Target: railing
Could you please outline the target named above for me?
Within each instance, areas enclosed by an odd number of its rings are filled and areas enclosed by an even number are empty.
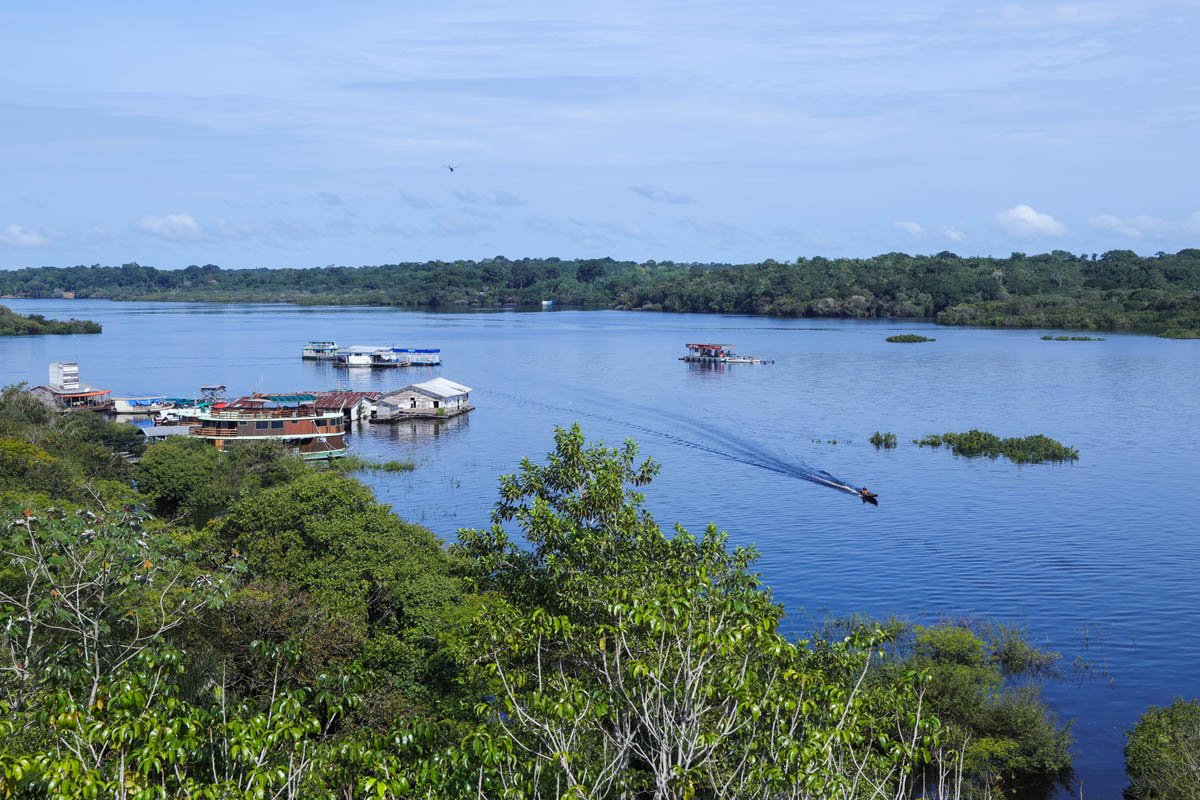
[[[337,416],[337,412],[318,411],[314,406],[304,406],[297,408],[266,408],[262,409],[242,408],[231,409],[229,408],[212,410],[202,413],[205,418],[225,420],[287,419],[330,417]]]

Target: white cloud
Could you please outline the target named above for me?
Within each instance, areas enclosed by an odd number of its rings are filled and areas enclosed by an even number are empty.
[[[648,185],[630,186],[630,190],[651,201],[674,205],[693,203],[695,198],[685,194],[672,192],[660,186]]]
[[[1143,234],[1140,229],[1116,216],[1109,214],[1100,214],[1090,218],[1089,223],[1094,227],[1130,238],[1141,239]]]
[[[942,232],[946,238],[952,241],[961,243],[966,240],[967,237],[965,232],[956,227],[945,227]]]
[[[16,247],[37,247],[46,245],[50,243],[50,239],[33,231],[27,230],[16,224],[10,224],[0,232],[0,243]]]
[[[145,216],[137,224],[137,228],[142,231],[166,240],[194,240],[202,238],[203,232],[194,218],[186,214],[169,214],[163,217]]]
[[[1038,211],[1026,204],[1020,204],[1008,210],[998,213],[994,219],[1011,235],[1019,237],[1052,236],[1062,235],[1066,231],[1066,227],[1052,216]]]
[[[915,237],[922,238],[925,236],[925,231],[919,223],[908,221],[893,222],[893,227],[897,228],[906,232]]]

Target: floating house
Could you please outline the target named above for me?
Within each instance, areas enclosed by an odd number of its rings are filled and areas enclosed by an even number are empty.
[[[416,383],[383,395],[376,403],[375,421],[388,422],[414,418],[447,418],[468,412],[474,408],[469,402],[470,387],[440,377],[420,383]]]
[[[231,443],[271,440],[279,442],[309,461],[344,457],[348,451],[345,439],[345,420],[341,411],[321,411],[316,406],[316,394],[256,394],[227,404],[217,403],[197,413],[197,424],[190,429],[190,435],[210,441],[221,451]]]
[[[49,365],[49,380],[47,385],[34,387],[30,390],[31,394],[55,409],[64,411],[87,410],[102,412],[110,412],[114,408],[110,390],[100,389],[80,382],[78,362],[56,362]]]
[[[307,360],[326,360],[330,361],[334,360],[339,349],[337,343],[332,341],[311,341],[305,345],[302,351],[302,359]]]
[[[440,349],[427,349],[369,346],[354,346],[337,349],[334,358],[335,365],[341,367],[367,367],[384,368],[414,366],[433,366],[441,364]]]
[[[751,364],[760,364],[773,363],[773,361],[760,359],[756,357],[739,355],[733,352],[734,345],[722,344],[689,343],[685,345],[688,351],[686,355],[680,356],[679,360],[695,363],[714,364],[730,364],[734,363]]]
[[[317,409],[321,411],[335,411],[342,414],[347,425],[354,420],[368,418],[375,403],[381,396],[379,392],[343,391],[315,392],[316,399],[315,404]]]

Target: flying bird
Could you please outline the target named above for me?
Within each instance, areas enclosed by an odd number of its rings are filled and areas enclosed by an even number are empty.
[[[461,166],[462,165],[446,165],[446,167],[450,172],[454,172],[457,168]]]

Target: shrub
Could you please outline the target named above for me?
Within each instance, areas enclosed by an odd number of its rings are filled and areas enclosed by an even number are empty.
[[[1200,795],[1200,701],[1176,699],[1169,707],[1149,707],[1129,733],[1125,748],[1126,770],[1131,783],[1124,793],[1126,800],[1140,800],[1152,798],[1163,800],[1193,800]]]

